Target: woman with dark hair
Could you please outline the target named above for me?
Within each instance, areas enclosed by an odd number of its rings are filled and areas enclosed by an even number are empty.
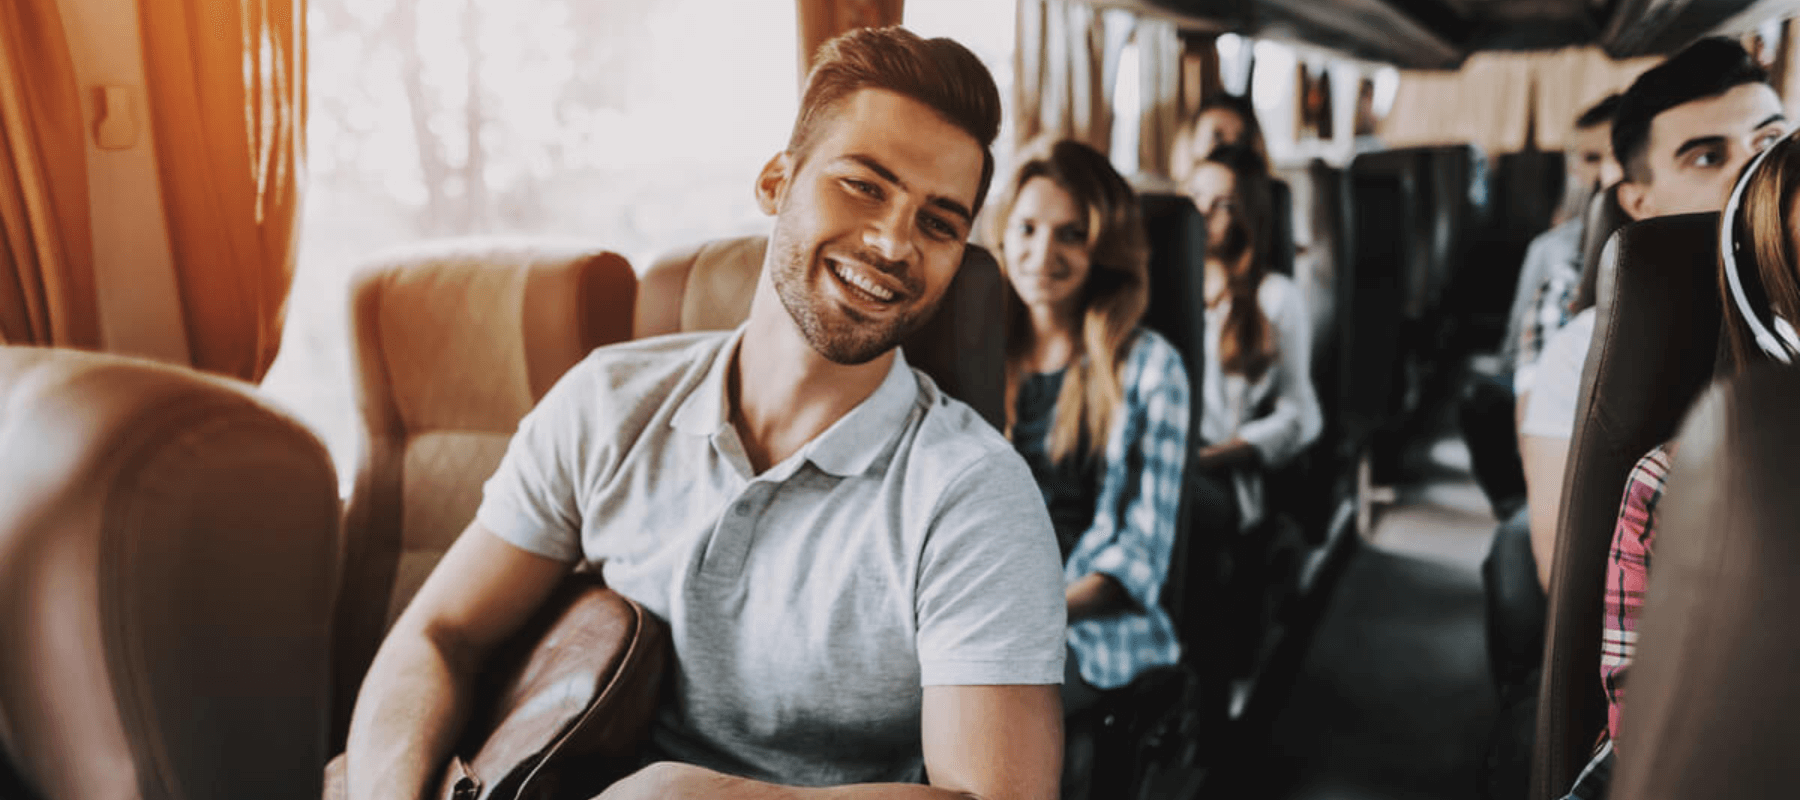
[[[1800,216],[1796,216],[1796,202],[1800,200],[1800,141],[1789,135],[1749,162],[1730,196],[1722,216],[1718,280],[1723,314],[1729,374],[1738,374],[1759,363],[1773,361],[1789,365],[1800,361],[1800,340],[1789,321],[1800,319]],[[1638,619],[1646,588],[1674,442],[1656,448],[1638,462],[1628,479],[1608,559],[1601,659],[1602,682],[1609,703],[1608,734],[1616,739],[1627,671],[1635,654]]]
[[[1064,686],[1065,714],[1078,713],[1097,699],[1099,691],[1123,687],[1148,668],[1176,663],[1180,652],[1175,630],[1160,598],[1169,570],[1188,437],[1189,385],[1179,354],[1162,337],[1138,326],[1147,304],[1148,247],[1137,198],[1103,155],[1081,143],[1063,140],[1027,160],[1004,188],[994,237],[1010,288],[1006,298],[1008,434],[1032,470],[1047,503],[1064,557],[1070,653]]]
[[[1232,487],[1225,497],[1228,508],[1209,510],[1208,519],[1234,518],[1240,530],[1254,526],[1263,516],[1261,470],[1283,466],[1319,436],[1323,420],[1310,375],[1310,318],[1294,282],[1269,270],[1270,234],[1270,180],[1259,154],[1246,146],[1218,148],[1194,168],[1183,188],[1207,219],[1207,253],[1204,267],[1208,327],[1202,422],[1197,440],[1202,444],[1195,466],[1222,474]]]
[[[1218,92],[1203,97],[1199,108],[1178,131],[1171,160],[1173,173],[1177,181],[1185,183],[1195,168],[1218,148],[1228,146],[1248,147],[1256,156],[1264,173],[1271,171],[1266,143],[1252,103],[1246,96]]]

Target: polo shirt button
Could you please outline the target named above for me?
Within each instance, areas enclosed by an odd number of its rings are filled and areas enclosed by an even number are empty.
[[[743,501],[736,504],[733,510],[734,514],[738,516],[747,516],[750,512],[748,501]]]

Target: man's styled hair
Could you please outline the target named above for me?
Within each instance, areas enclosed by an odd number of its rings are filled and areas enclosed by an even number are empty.
[[[1613,122],[1612,137],[1613,151],[1629,182],[1645,184],[1651,180],[1648,146],[1652,121],[1661,113],[1692,101],[1719,96],[1740,85],[1768,82],[1769,76],[1741,45],[1725,37],[1710,37],[1699,40],[1668,60],[1642,74],[1621,97]]]
[[[861,89],[886,89],[924,104],[978,141],[983,149],[983,169],[971,213],[980,211],[994,173],[992,147],[1001,125],[1000,95],[991,74],[976,55],[949,38],[924,39],[902,27],[858,28],[829,40],[820,47],[802,93],[799,110],[786,150],[802,162],[830,116],[843,101]]]
[[[1575,126],[1577,130],[1587,130],[1613,122],[1623,97],[1620,93],[1615,92],[1600,100],[1581,114],[1576,121]]]

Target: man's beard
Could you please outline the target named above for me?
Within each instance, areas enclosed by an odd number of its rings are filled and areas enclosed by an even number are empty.
[[[778,297],[809,345],[827,360],[844,365],[864,364],[892,350],[930,316],[931,308],[919,306],[879,319],[864,318],[856,310],[845,308],[834,314],[830,307],[835,304],[824,296],[824,287],[808,285],[808,269],[814,258],[778,230],[772,238],[770,246],[773,250],[772,278]],[[892,275],[896,274],[882,267],[883,260],[865,252],[856,252],[855,259]],[[915,299],[920,291],[913,280],[897,275],[907,286],[906,295]],[[818,281],[838,281],[821,259]]]

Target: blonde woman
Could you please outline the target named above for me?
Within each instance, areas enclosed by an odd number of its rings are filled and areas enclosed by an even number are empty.
[[[1065,714],[1075,714],[1092,705],[1099,691],[1123,687],[1148,668],[1176,663],[1180,652],[1175,630],[1160,602],[1174,540],[1189,422],[1189,381],[1177,351],[1157,334],[1139,327],[1147,302],[1147,242],[1136,197],[1103,155],[1084,145],[1063,140],[1023,164],[1007,187],[996,217],[1002,229],[994,236],[1011,289],[1006,300],[1009,437],[1031,467],[1049,508],[1064,557],[1070,655],[1064,686]]]

